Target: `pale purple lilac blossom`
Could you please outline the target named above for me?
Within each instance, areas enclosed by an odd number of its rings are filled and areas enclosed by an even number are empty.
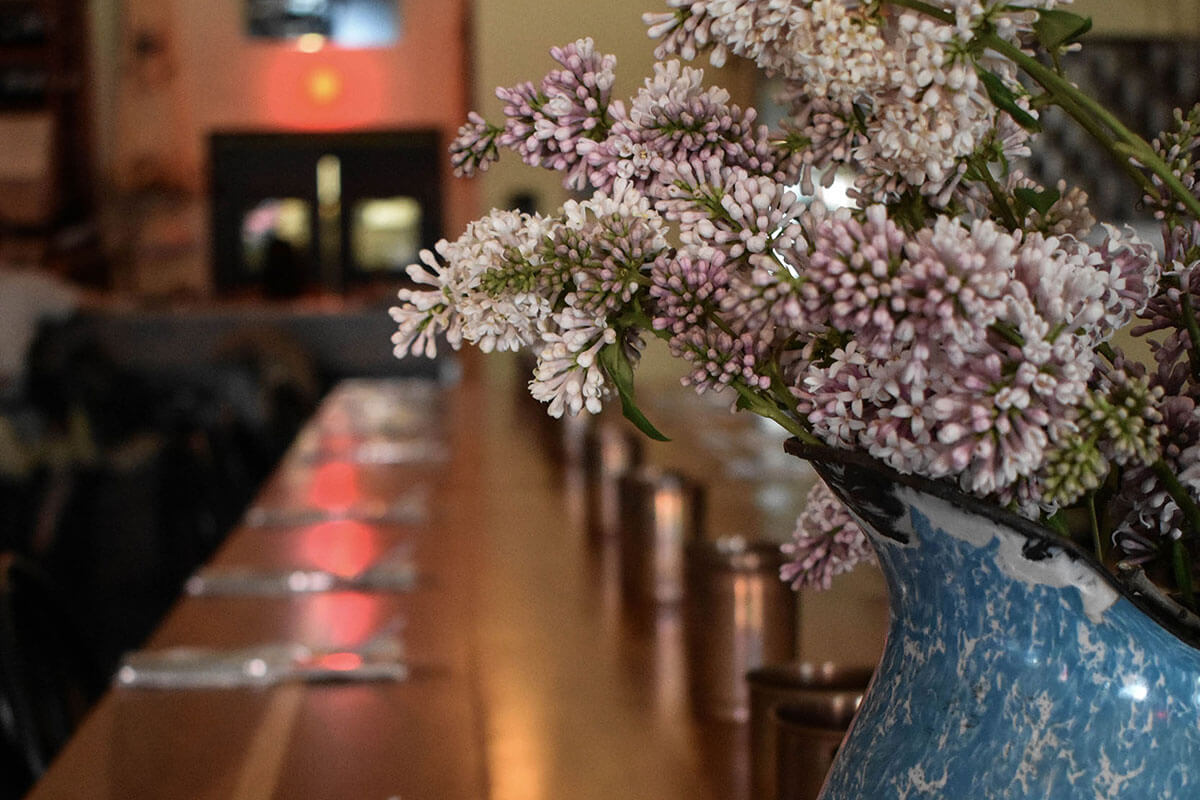
[[[969,159],[999,140],[1007,158],[1026,153],[1025,134],[991,103],[977,72],[977,67],[993,72],[1021,97],[1013,64],[971,48],[975,27],[985,25],[1012,41],[1029,28],[1033,18],[1028,9],[1054,7],[1054,0],[1007,5],[958,2],[940,4],[956,14],[957,25],[949,26],[911,11],[849,0],[700,0],[690,3],[672,2],[676,12],[645,15],[651,35],[662,39],[656,54],[660,59],[674,53],[689,57],[710,48],[720,62],[726,50],[752,60],[769,75],[782,75],[793,112],[791,131],[806,144],[802,179],[808,192],[818,172],[828,181],[839,166],[851,166],[858,175],[858,192],[866,204],[914,190],[945,207],[960,187]]]
[[[728,289],[729,277],[725,254],[718,249],[682,250],[672,257],[660,257],[652,266],[650,296],[656,301],[657,313],[652,322],[653,328],[670,332],[669,346],[671,354],[689,363],[691,372],[682,381],[700,392],[723,389],[736,379],[756,388],[765,388],[771,384],[762,351],[762,339],[749,332],[739,333],[723,330],[708,322],[716,318],[722,301]]]
[[[551,50],[551,55],[563,68],[549,73],[537,88],[530,82],[497,89],[496,95],[504,104],[505,126],[495,139],[495,145],[514,150],[526,163],[564,172],[567,186],[577,189],[586,188],[588,171],[579,151],[580,142],[604,137],[607,132],[616,57],[598,53],[591,38],[586,38]],[[463,132],[453,147],[460,151],[468,151],[480,139],[477,124]]]
[[[1114,465],[1122,469],[1132,511],[1116,539],[1127,551],[1148,552],[1181,530],[1180,512],[1146,464],[1161,453],[1194,497],[1200,497],[1200,390],[1188,357],[1193,344],[1180,326],[1185,298],[1200,306],[1200,225],[1169,230],[1165,278],[1151,246],[1108,227],[1100,244],[1085,243],[1094,224],[1083,194],[1060,183],[1058,198],[1044,215],[1014,201],[1015,231],[982,217],[1006,218],[977,172],[999,166],[1003,194],[1038,188],[1006,166],[1028,152],[1029,134],[991,102],[978,70],[991,71],[1028,108],[1013,65],[971,41],[984,28],[1014,43],[1053,0],[1007,3],[943,0],[934,5],[955,15],[951,26],[904,9],[853,0],[667,0],[672,11],[647,17],[660,59],[708,54],[715,64],[732,52],[783,78],[792,113],[781,139],[773,139],[722,90],[705,88],[700,71],[671,60],[661,64],[627,106],[610,98],[615,61],[584,39],[552,53],[562,67],[541,81],[500,90],[506,121],[501,129],[473,114],[452,147],[452,164],[462,173],[485,170],[503,146],[530,163],[561,171],[568,186],[603,190],[550,218],[492,215],[409,269],[421,288],[402,291],[396,353],[432,354],[437,336],[499,350],[530,345],[539,357],[530,389],[555,414],[599,411],[611,389],[601,355],[615,346],[636,359],[641,319],[665,335],[696,390],[792,388],[797,416],[826,444],[865,451],[901,471],[956,480],[964,489],[1036,519],[1098,488]],[[1156,348],[1159,370],[1149,378],[1119,359],[1109,366],[1095,351],[1134,316],[1167,334]],[[854,558],[850,542],[816,536],[794,544],[790,578],[827,584],[841,558]],[[806,208],[787,184],[825,182],[846,165],[854,170],[860,210],[832,213]],[[1180,117],[1180,131],[1159,141],[1181,182],[1195,186],[1200,123]],[[890,218],[883,201],[925,209],[914,218]],[[809,525],[834,519],[818,497]],[[935,216],[938,208],[955,209],[962,217]]]
[[[860,448],[900,470],[935,477],[954,477],[970,493],[1003,497],[1035,516],[1037,510],[1015,496],[1021,482],[1033,479],[1046,457],[1071,434],[1095,366],[1094,345],[1113,330],[1104,323],[1115,280],[1100,252],[1073,239],[1007,233],[986,220],[967,226],[943,217],[908,241],[878,210],[868,209],[865,224],[846,212],[824,219],[814,235],[815,251],[804,274],[803,290],[811,316],[826,308],[831,331],[854,332],[852,341],[809,363],[794,387],[800,409],[817,435],[833,446]]]
[[[590,167],[589,179],[595,188],[606,189],[618,178],[632,179],[638,188],[657,197],[662,197],[668,180],[660,175],[664,168],[689,163],[697,167],[715,159],[724,166],[739,167],[748,172],[782,181],[788,178],[789,155],[772,147],[766,127],[756,124],[756,111],[730,104],[728,91],[703,85],[703,71],[672,61],[654,64],[655,73],[632,100],[627,114],[620,108],[614,114],[615,120],[606,138],[580,142],[578,148]]]
[[[861,563],[875,563],[875,557],[866,535],[843,504],[822,480],[818,480],[807,496],[804,510],[799,517],[790,541],[782,545],[781,549],[790,561],[781,567],[780,576],[796,589],[809,588],[829,590],[834,576],[849,571]]]
[[[1200,307],[1200,223],[1194,221],[1189,225],[1172,226],[1165,233],[1165,269],[1162,277],[1164,290],[1151,293],[1148,301],[1138,315],[1142,324],[1132,330],[1137,335],[1162,333],[1159,339],[1150,339],[1156,365],[1151,384],[1163,399],[1159,403],[1163,433],[1159,441],[1160,457],[1194,501],[1200,502],[1200,409],[1197,405],[1200,389],[1189,354],[1192,342],[1184,324],[1186,297],[1193,310]],[[1123,511],[1123,518],[1113,535],[1114,543],[1134,561],[1148,561],[1161,555],[1163,549],[1182,536],[1185,525],[1183,513],[1155,471],[1146,465],[1125,471],[1117,500],[1118,509]]]

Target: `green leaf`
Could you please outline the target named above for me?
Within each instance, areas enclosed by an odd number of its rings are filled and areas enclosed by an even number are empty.
[[[1014,190],[1014,194],[1019,201],[1043,215],[1047,214],[1049,210],[1060,198],[1061,194],[1058,190],[1051,188],[1039,190],[1028,187],[1022,187]]]
[[[1016,96],[1000,77],[990,71],[979,69],[978,74],[985,87],[992,102],[999,108],[1005,111],[1019,124],[1024,128],[1032,132],[1040,132],[1042,128],[1036,117],[1018,105],[1016,101]]]
[[[1066,538],[1070,536],[1070,530],[1064,510],[1059,509],[1052,515],[1043,519],[1045,525]]]
[[[621,399],[623,415],[643,433],[650,438],[657,441],[671,441],[648,420],[635,403],[633,382],[634,376],[633,367],[619,341],[602,348],[599,353],[599,362],[616,388]]]
[[[1092,28],[1092,19],[1066,11],[1055,9],[1044,9],[1038,12],[1038,19],[1033,28],[1039,41],[1047,51],[1053,52],[1077,41]]]

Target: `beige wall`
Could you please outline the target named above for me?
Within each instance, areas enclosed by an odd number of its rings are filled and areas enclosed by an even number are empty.
[[[1200,0],[1076,0],[1068,9],[1093,18],[1095,33],[1106,35],[1185,37],[1200,36]]]

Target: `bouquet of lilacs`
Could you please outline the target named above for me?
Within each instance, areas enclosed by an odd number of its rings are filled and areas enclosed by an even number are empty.
[[[1161,579],[1178,601],[1195,608],[1192,579],[1200,549],[1200,328],[1195,311],[1200,299],[1200,106],[1149,144],[1064,77],[1060,63],[1091,25],[1053,0],[668,0],[669,10],[645,15],[659,61],[635,97],[613,98],[615,60],[586,39],[550,51],[558,66],[539,82],[498,89],[504,119],[495,124],[472,112],[450,150],[457,174],[475,175],[509,149],[529,164],[559,171],[579,197],[549,216],[496,210],[422,256],[393,313],[395,353],[433,355],[439,339],[491,351],[531,348],[537,359],[529,389],[555,416],[597,411],[612,398],[647,435],[663,437],[635,404],[633,372],[647,336],[659,336],[688,367],[684,382],[699,391],[727,390],[738,407],[767,417],[804,442],[863,451],[901,472],[954,481],[961,489],[1091,544],[1100,558]],[[1017,169],[1051,105],[1075,118],[1132,178],[1131,205],[1143,201],[1163,222],[1165,248],[1094,220],[1078,188],[1039,185]],[[794,535],[784,579],[819,587],[869,553],[859,528],[826,488],[818,484]],[[749,59],[779,84],[786,115],[780,129],[770,131],[689,63],[703,54],[718,67],[729,56]],[[1138,334],[1157,332],[1150,366],[1128,359],[1109,340],[1131,324]],[[812,195],[840,175],[852,176],[854,208],[828,209]]]

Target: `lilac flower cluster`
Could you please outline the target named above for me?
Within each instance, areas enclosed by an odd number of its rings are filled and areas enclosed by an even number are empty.
[[[499,148],[514,150],[528,164],[563,171],[568,186],[578,189],[587,187],[587,170],[578,148],[580,141],[604,137],[610,125],[611,90],[614,78],[615,57],[596,52],[593,41],[588,38],[551,50],[551,56],[563,67],[546,75],[538,87],[530,82],[496,89],[497,97],[502,101],[505,124],[501,127],[489,125],[478,113],[472,113],[451,147],[452,163],[458,175],[471,175],[484,170],[498,157]]]
[[[1173,128],[1162,133],[1154,142],[1155,148],[1171,169],[1173,174],[1188,191],[1200,197],[1200,103],[1185,115],[1181,109],[1175,109]],[[1156,216],[1160,219],[1187,217],[1186,210],[1179,200],[1173,198],[1160,177],[1155,176],[1152,181],[1156,191],[1146,197],[1147,204],[1155,210]]]
[[[606,189],[616,178],[630,178],[644,191],[661,197],[666,186],[659,174],[668,164],[672,167],[687,164],[700,171],[713,159],[725,166],[740,168],[751,174],[768,175],[777,180],[786,180],[789,154],[774,147],[769,140],[766,127],[755,124],[756,112],[730,104],[728,91],[714,87],[706,88],[703,83],[703,72],[674,61],[655,64],[655,73],[633,99],[626,115],[620,106],[614,110],[615,122],[604,140],[580,142],[580,148],[591,168],[589,179],[596,188]]]
[[[1124,269],[1112,255],[1139,259],[1143,274],[1153,274],[1154,255],[1148,247],[1121,249],[1110,241],[1094,249],[1073,238],[1007,232],[988,220],[967,225],[943,216],[910,238],[880,208],[874,206],[861,215],[839,213],[826,218],[812,235],[813,251],[800,275],[808,325],[823,323],[829,333],[811,340],[809,358],[792,367],[798,407],[818,436],[831,445],[861,449],[904,472],[954,478],[968,491],[1014,505],[1033,517],[1065,500],[1059,492],[1052,499],[1037,490],[1040,472],[1053,455],[1075,442],[1096,364],[1094,346],[1148,299],[1141,293],[1122,294]]]
[[[560,171],[568,188],[611,191],[616,180],[625,180],[650,197],[663,198],[671,188],[671,173],[681,165],[690,165],[695,172],[704,172],[712,162],[787,183],[797,172],[801,162],[791,150],[772,141],[765,126],[757,124],[755,110],[732,105],[727,91],[703,85],[703,72],[674,60],[654,65],[655,72],[627,105],[610,97],[616,57],[597,53],[591,39],[584,39],[551,51],[563,68],[547,75],[538,87],[529,82],[496,90],[503,103],[504,126],[492,126],[474,111],[451,146],[452,164],[458,174],[470,175],[485,170],[504,148],[518,153],[526,163]]]
[[[515,151],[526,163],[559,171],[568,187],[593,193],[546,217],[497,210],[420,257],[394,310],[396,354],[434,355],[438,340],[496,350],[530,348],[538,358],[529,389],[555,415],[598,412],[615,391],[634,423],[654,430],[632,405],[631,375],[645,335],[657,335],[686,366],[682,381],[700,391],[734,390],[741,406],[772,419],[806,442],[860,450],[900,471],[956,482],[963,490],[1036,519],[1058,523],[1062,510],[1117,498],[1093,515],[1124,556],[1145,562],[1177,557],[1181,544],[1200,560],[1200,159],[1200,106],[1151,145],[1123,140],[1114,151],[1148,173],[1146,201],[1164,222],[1165,260],[1152,245],[1094,220],[1083,192],[1062,182],[1047,189],[1008,167],[1028,152],[1037,116],[1016,72],[1040,69],[1021,47],[1039,41],[1051,55],[1075,45],[1047,30],[1072,24],[1052,0],[934,0],[928,3],[846,0],[667,0],[668,11],[646,16],[661,62],[627,103],[612,98],[615,62],[586,38],[551,51],[559,67],[539,81],[500,89],[503,125],[472,113],[451,147],[451,165],[465,176],[486,170],[503,149]],[[870,555],[861,532],[828,488],[815,490],[790,546],[784,577],[798,586],[827,586],[835,574]],[[789,115],[774,134],[684,61],[706,54],[714,65],[741,56],[782,81]],[[853,172],[855,208],[832,210],[803,196],[841,171]],[[1136,335],[1155,334],[1151,371],[1124,357],[1109,339],[1133,323]],[[1054,78],[1037,102],[1077,91]]]
[[[1165,271],[1162,277],[1163,290],[1153,293],[1133,332],[1138,335],[1159,334],[1151,342],[1156,368],[1146,383],[1159,399],[1161,433],[1158,453],[1165,471],[1174,476],[1180,489],[1195,503],[1200,503],[1200,352],[1192,338],[1193,325],[1200,302],[1200,222],[1194,221],[1187,225],[1168,226],[1165,232]],[[1132,558],[1141,561],[1161,557],[1174,541],[1181,540],[1187,526],[1183,509],[1158,470],[1146,464],[1124,472],[1116,505],[1121,517],[1113,537],[1118,547]],[[1178,141],[1169,145],[1165,157],[1179,154]],[[1179,211],[1159,209],[1164,218]],[[1130,284],[1137,287],[1136,274],[1130,274]]]
[[[628,357],[637,355],[631,338],[619,331],[614,318],[642,291],[642,271],[667,249],[665,223],[642,194],[620,180],[611,196],[601,192],[587,201],[569,203],[557,217],[544,217],[499,210],[469,225],[459,240],[438,242],[436,252],[422,251],[421,262],[407,271],[418,287],[399,290],[400,304],[390,310],[399,328],[392,338],[396,355],[435,355],[437,336],[444,336],[453,348],[468,341],[486,352],[534,348],[539,360],[530,388],[533,396],[547,403],[551,416],[599,411],[610,386],[598,359],[605,346],[620,346]]]
[[[690,0],[673,0],[674,11],[644,15],[652,36],[660,39],[657,58],[676,54],[689,59],[707,50],[713,63],[723,63],[728,52],[750,59],[768,74],[781,76],[785,83],[784,100],[791,104],[794,136],[805,144],[804,163],[806,186],[815,170],[830,180],[838,167],[853,166],[861,196],[878,201],[915,190],[943,208],[959,190],[969,166],[998,141],[1006,158],[1027,153],[1024,134],[991,101],[979,71],[987,72],[1019,97],[1021,93],[1012,64],[972,45],[977,31],[985,29],[1013,42],[1032,26],[1034,9],[1054,7],[1055,0],[1008,4],[960,0],[931,4],[952,14],[953,26],[916,12],[852,0]]]
[[[823,481],[818,480],[807,496],[804,510],[799,517],[791,539],[781,547],[790,560],[781,569],[781,578],[797,589],[807,588],[830,589],[834,576],[852,569],[861,563],[874,563],[875,559],[865,534],[844,506]]]
[[[390,311],[399,328],[392,338],[397,358],[411,352],[420,355],[435,355],[437,335],[444,335],[453,348],[465,341],[478,345],[484,352],[517,350],[537,341],[539,328],[552,312],[543,283],[508,281],[503,286],[495,282],[495,276],[538,273],[543,261],[541,252],[548,220],[511,211],[496,211],[470,224],[456,242],[440,241],[435,252],[421,251],[421,263],[409,266],[407,273],[418,286],[432,287],[399,290],[400,305]],[[492,284],[481,291],[481,284]]]

